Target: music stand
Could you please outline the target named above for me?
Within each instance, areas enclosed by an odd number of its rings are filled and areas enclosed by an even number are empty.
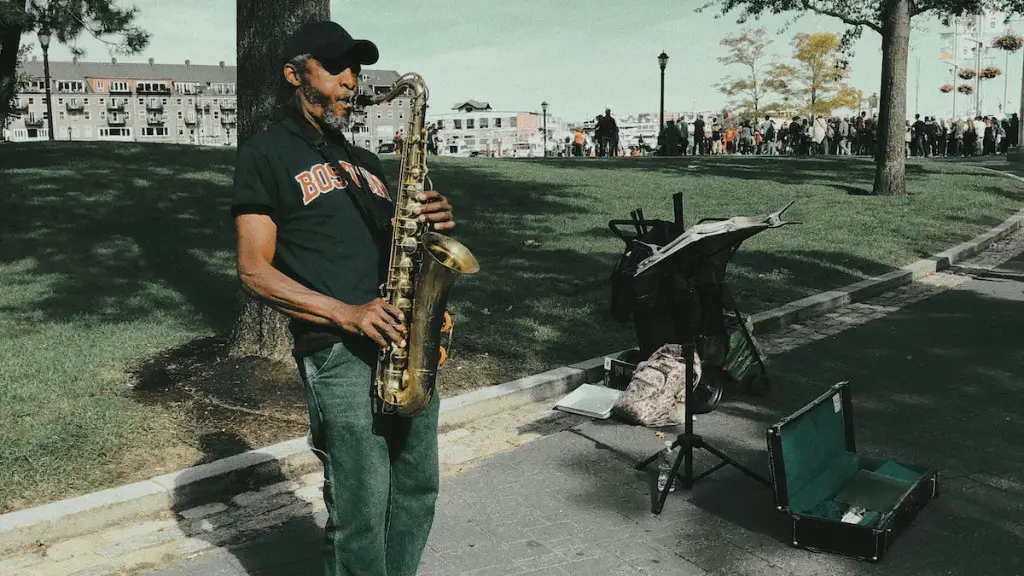
[[[636,276],[654,266],[672,268],[690,278],[710,266],[721,274],[727,262],[744,240],[765,230],[799,222],[782,220],[780,215],[794,203],[790,203],[777,212],[761,217],[740,217],[725,219],[705,219],[670,242],[661,247],[649,246],[654,252],[637,266]],[[673,483],[679,478],[683,489],[692,489],[694,483],[727,465],[732,466],[766,487],[771,487],[771,481],[744,465],[709,443],[702,436],[695,434],[691,400],[695,392],[695,372],[693,365],[698,329],[693,321],[682,328],[681,340],[685,370],[686,395],[683,406],[684,430],[671,445],[672,449],[679,448],[679,452],[673,464],[668,481],[652,505],[652,513],[660,515]],[[720,462],[695,477],[693,469],[693,451],[700,448],[719,458]],[[635,465],[636,470],[642,470],[660,457],[661,450]],[[689,298],[696,298],[692,282],[687,289]],[[683,474],[679,476],[679,466],[685,462]],[[715,280],[724,283],[723,277]]]

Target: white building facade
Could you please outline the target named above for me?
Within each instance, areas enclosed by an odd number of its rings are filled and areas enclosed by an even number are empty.
[[[448,112],[433,114],[428,111],[426,125],[436,127],[439,142],[438,153],[445,156],[530,157],[542,157],[545,143],[543,126],[545,122],[544,113],[513,111],[494,111],[489,103],[470,100],[456,105]],[[547,136],[547,148],[550,155],[557,155],[565,146],[565,140],[570,134],[564,121],[549,114],[546,118]]]

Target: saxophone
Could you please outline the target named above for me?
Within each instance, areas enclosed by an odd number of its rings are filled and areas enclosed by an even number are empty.
[[[403,311],[406,345],[403,349],[393,342],[379,352],[375,380],[376,392],[384,413],[411,417],[427,406],[434,392],[437,369],[446,359],[447,351],[442,345],[443,336],[451,337],[452,323],[446,309],[451,288],[460,275],[476,273],[479,269],[478,261],[464,245],[453,239],[429,230],[428,223],[418,221],[414,209],[419,205],[416,198],[425,188],[427,147],[425,118],[428,89],[422,77],[413,72],[400,77],[389,93],[360,99],[364,103],[377,104],[389,101],[408,91],[412,93],[411,116],[407,129],[407,136],[402,145],[399,187],[396,200],[387,277],[381,289],[383,299]]]

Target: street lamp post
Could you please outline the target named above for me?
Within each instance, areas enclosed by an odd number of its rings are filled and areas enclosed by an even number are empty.
[[[55,139],[54,134],[50,77],[48,58],[48,48],[51,37],[48,27],[44,26],[38,33],[38,38],[43,51],[44,63],[44,75],[48,129],[48,136],[51,141]]]
[[[542,102],[543,118],[543,157],[547,157],[547,137],[546,120],[548,105],[549,104],[545,101]]]
[[[664,104],[665,70],[669,57],[664,51],[657,57],[661,73],[660,92],[660,115],[659,132],[664,129]]]

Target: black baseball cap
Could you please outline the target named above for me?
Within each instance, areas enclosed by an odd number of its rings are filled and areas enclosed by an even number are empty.
[[[303,25],[286,40],[283,56],[283,64],[298,56],[308,54],[322,62],[329,61],[337,62],[342,60],[349,64],[372,65],[378,61],[379,53],[375,44],[369,40],[355,39],[340,25],[331,21],[313,21]]]

